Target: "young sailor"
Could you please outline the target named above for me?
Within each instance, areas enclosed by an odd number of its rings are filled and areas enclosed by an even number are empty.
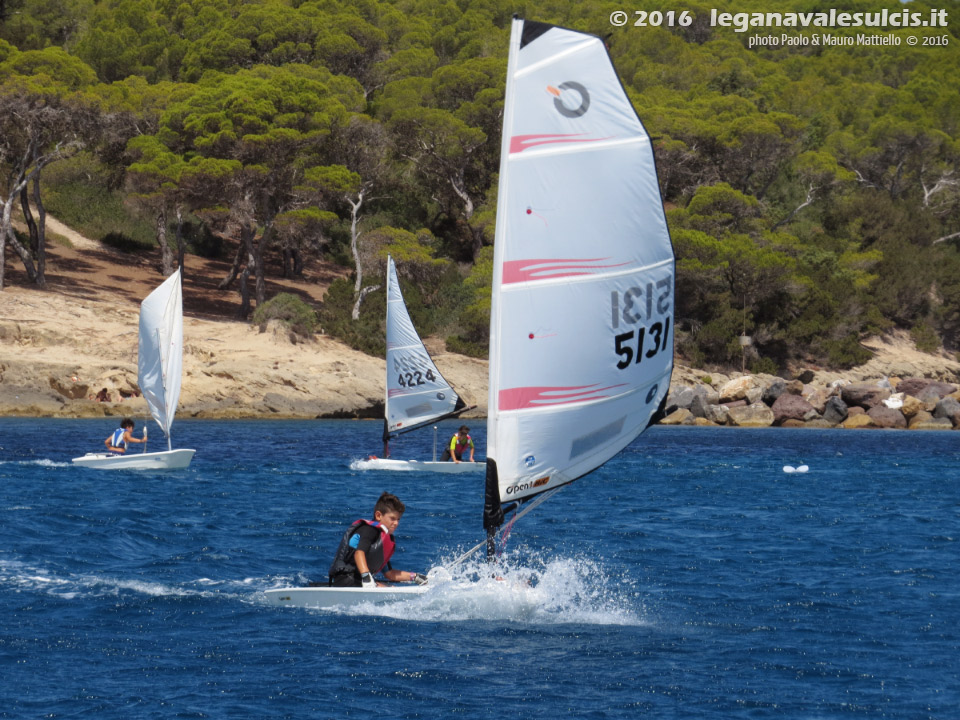
[[[469,461],[474,463],[474,444],[469,434],[469,428],[464,425],[459,428],[457,433],[453,435],[448,448],[444,450],[441,460],[446,461],[452,460],[456,463],[460,463],[463,459],[463,456],[469,448]]]
[[[128,447],[129,443],[143,443],[147,440],[134,438],[132,434],[135,424],[133,420],[129,418],[125,418],[120,422],[120,427],[104,440],[109,452],[121,454],[125,453]]]
[[[394,533],[405,510],[404,504],[394,495],[384,492],[375,505],[373,521],[360,519],[351,524],[341,541],[329,570],[328,584],[337,587],[358,587],[373,588],[381,584],[374,581],[374,575],[385,568],[383,575],[392,582],[414,581],[421,585],[427,582],[426,576],[417,573],[392,569],[389,561],[396,547]]]

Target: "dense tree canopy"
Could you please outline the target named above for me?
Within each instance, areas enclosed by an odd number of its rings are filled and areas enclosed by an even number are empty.
[[[358,341],[357,324],[378,322],[384,257],[391,250],[411,266],[402,280],[418,318],[464,351],[484,353],[509,20],[516,7],[501,0],[185,0],[3,0],[0,10],[0,103],[9,108],[71,108],[43,126],[34,112],[35,141],[8,112],[0,117],[2,196],[10,209],[14,190],[48,163],[70,163],[64,148],[85,146],[108,187],[124,194],[154,225],[162,248],[168,223],[187,212],[230,241],[235,262],[223,288],[240,283],[243,315],[264,302],[265,254],[284,253],[283,271],[297,273],[305,253],[335,258],[354,269],[354,280],[332,288],[322,314],[325,326]],[[612,28],[607,4],[546,2],[528,10],[530,17],[602,35],[630,97],[654,140],[663,197],[678,258],[678,350],[692,363],[740,363],[740,334],[753,336],[752,365],[770,371],[793,361],[845,365],[864,360],[863,335],[896,327],[911,330],[922,346],[960,347],[960,18],[947,28],[819,28],[790,34],[881,34],[900,43],[748,47],[751,36],[769,31],[711,27],[710,9],[733,13],[839,10],[851,12],[903,11],[897,0],[791,3],[681,0],[672,10],[689,12],[689,24]],[[908,11],[928,15],[939,5],[913,0]],[[908,34],[938,39],[934,45],[907,45]],[[31,263],[37,248],[20,243],[16,253]],[[664,10],[659,3],[641,0],[634,10]],[[25,148],[37,146],[41,154],[24,160]]]

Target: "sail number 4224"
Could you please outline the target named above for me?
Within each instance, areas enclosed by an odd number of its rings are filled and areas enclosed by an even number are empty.
[[[398,354],[393,357],[393,363],[394,369],[397,374],[397,385],[408,388],[423,385],[428,381],[435,382],[437,378],[427,357],[421,353],[415,352],[408,352],[404,354]]]
[[[670,316],[666,313],[670,310],[670,300],[672,288],[672,278],[668,277],[655,282],[648,283],[643,287],[631,287],[623,292],[613,291],[611,297],[612,327],[615,331],[624,325],[635,327],[614,336],[614,350],[619,359],[616,366],[620,369],[625,369],[632,365],[641,363],[644,358],[652,358],[669,347]],[[658,315],[663,318],[648,324],[640,324],[649,321]]]
[[[404,373],[400,372],[398,375],[398,385],[405,387],[412,387],[426,384],[425,380],[433,382],[436,378],[432,370],[428,369],[425,374],[418,370]]]

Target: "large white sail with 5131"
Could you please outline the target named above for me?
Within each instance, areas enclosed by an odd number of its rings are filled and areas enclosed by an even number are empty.
[[[491,318],[487,491],[484,525],[490,530],[502,522],[502,503],[527,499],[590,473],[630,443],[648,426],[667,394],[673,361],[674,259],[658,185],[651,140],[624,91],[602,41],[595,36],[515,18],[511,33],[499,181]]]

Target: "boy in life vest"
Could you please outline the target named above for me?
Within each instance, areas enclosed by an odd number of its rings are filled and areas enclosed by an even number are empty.
[[[389,562],[396,546],[394,534],[406,506],[394,495],[384,492],[375,505],[373,521],[362,519],[353,522],[342,538],[333,562],[330,567],[328,585],[338,587],[356,587],[373,588],[381,585],[374,580],[374,575],[382,570],[386,579],[395,582],[411,581],[422,585],[427,582],[426,576],[417,573],[392,569]]]
[[[109,452],[121,454],[125,453],[130,443],[144,443],[148,440],[134,438],[132,434],[135,424],[133,420],[129,418],[124,418],[121,422],[120,427],[104,440]]]
[[[474,444],[469,434],[469,428],[464,425],[459,428],[457,433],[453,435],[448,448],[444,450],[441,460],[446,461],[452,460],[456,463],[462,462],[464,453],[469,449],[469,461],[474,463]]]

